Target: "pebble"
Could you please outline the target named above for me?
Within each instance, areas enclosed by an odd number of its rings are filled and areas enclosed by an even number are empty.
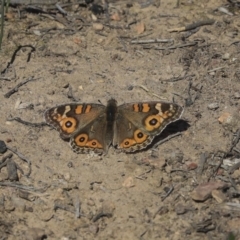
[[[3,153],[7,151],[7,147],[4,141],[0,140],[0,153]]]
[[[235,92],[234,95],[235,100],[236,99],[240,99],[240,92]]]
[[[217,103],[211,103],[208,105],[208,109],[211,110],[215,110],[219,108],[219,104]]]
[[[228,60],[230,58],[230,54],[229,53],[225,53],[222,57],[223,60]]]
[[[93,29],[98,31],[102,31],[104,27],[103,24],[99,23],[93,23]]]

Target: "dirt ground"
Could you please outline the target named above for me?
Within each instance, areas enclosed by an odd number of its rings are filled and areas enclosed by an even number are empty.
[[[240,172],[239,168],[240,156],[240,32],[240,3],[235,1],[213,0],[191,1],[139,1],[109,1],[108,5],[96,1],[105,11],[96,13],[96,7],[74,4],[64,8],[68,15],[64,15],[49,5],[35,9],[21,5],[11,6],[6,16],[4,36],[0,60],[0,107],[1,111],[0,126],[0,138],[10,149],[1,154],[0,191],[0,240],[13,239],[171,239],[240,239]],[[43,112],[50,107],[75,101],[86,103],[106,103],[112,96],[121,104],[129,102],[154,101],[173,101],[184,107],[182,119],[167,127],[162,135],[170,133],[178,135],[156,146],[152,146],[146,150],[131,154],[119,152],[111,146],[107,156],[96,156],[92,154],[77,154],[72,151],[67,142],[63,141],[56,130],[46,125],[28,125],[12,119],[17,117],[29,123],[43,123]],[[16,152],[10,157],[11,150]]]

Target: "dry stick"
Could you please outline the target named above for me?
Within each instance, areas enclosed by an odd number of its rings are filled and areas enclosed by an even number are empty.
[[[187,75],[180,77],[174,77],[169,79],[163,80],[160,81],[167,82],[174,82],[182,80],[184,80],[189,77],[193,77],[196,75],[194,74],[190,74],[192,75]]]
[[[165,47],[157,47],[153,49],[155,50],[169,50],[174,49],[187,47],[197,45],[195,44],[199,44],[196,42],[190,42],[190,43],[175,45],[164,48]]]
[[[132,40],[131,43],[134,44],[142,44],[157,43],[165,43],[174,42],[174,40],[172,39],[151,39],[147,40]]]
[[[27,62],[29,62],[32,54],[35,50],[35,47],[32,45],[20,45],[20,47],[19,45],[15,51],[14,51],[12,56],[10,62],[9,61],[6,67],[1,73],[2,74],[6,72],[8,68],[12,65],[16,58],[16,56],[19,50],[20,51],[23,47],[27,47],[32,49],[31,50],[28,54]]]
[[[13,117],[15,118],[10,118],[6,120],[9,121],[16,121],[25,125],[35,127],[39,127],[46,126],[48,125],[44,122],[38,123],[33,123],[25,121],[18,117]]]
[[[24,175],[27,177],[29,177],[31,173],[31,161],[29,160],[23,155],[17,151],[16,151],[12,148],[8,146],[7,147],[8,149],[15,154],[21,159],[26,162],[27,162],[29,170],[27,174]]]
[[[10,4],[19,5],[30,5],[28,4],[35,5],[54,5],[59,2],[62,2],[58,0],[10,0]]]
[[[4,95],[5,98],[8,98],[13,94],[18,91],[19,88],[25,84],[31,81],[33,81],[38,80],[33,78],[34,77],[29,77],[27,80],[20,83]]]
[[[214,72],[218,70],[224,69],[226,67],[219,67],[206,71],[209,73]]]
[[[26,186],[18,183],[6,182],[0,182],[0,186],[14,187],[20,189],[27,191],[36,192],[38,191],[42,192],[46,191],[46,188],[38,189],[37,189],[32,186]]]
[[[205,20],[199,21],[198,22],[182,27],[178,28],[168,29],[168,32],[175,32],[188,31],[204,25],[210,25],[214,24],[215,20],[209,19]]]
[[[58,4],[60,3],[56,3],[56,5],[55,5],[60,12],[65,15],[67,15],[67,12]]]

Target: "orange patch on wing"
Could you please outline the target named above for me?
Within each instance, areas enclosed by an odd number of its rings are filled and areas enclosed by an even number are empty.
[[[138,112],[139,112],[139,105],[138,104],[134,104],[133,107],[133,111]]]
[[[77,114],[81,114],[82,112],[83,106],[82,105],[78,105],[75,110],[76,115]]]
[[[145,103],[143,105],[142,103],[143,110],[142,108],[142,112],[149,112],[150,109],[149,104]]]
[[[87,105],[86,110],[85,108],[85,113],[89,113],[90,112],[92,107],[90,106],[92,105]]]

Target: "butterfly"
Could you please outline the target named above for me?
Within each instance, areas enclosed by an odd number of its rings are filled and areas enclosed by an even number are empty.
[[[46,123],[54,127],[60,134],[61,138],[68,140],[73,151],[77,153],[86,153],[93,152],[106,155],[111,144],[117,148],[125,152],[134,152],[145,148],[150,145],[154,138],[162,132],[167,125],[179,119],[183,112],[183,108],[177,104],[158,101],[145,102],[127,103],[118,106],[116,99],[110,99],[107,103],[107,105],[92,103],[73,103],[61,105],[48,109],[44,114]]]

